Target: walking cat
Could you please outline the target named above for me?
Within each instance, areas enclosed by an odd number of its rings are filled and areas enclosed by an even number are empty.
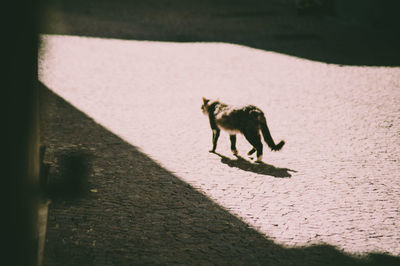
[[[285,143],[283,140],[276,145],[273,140],[269,131],[264,114],[260,109],[252,105],[248,105],[238,108],[216,101],[212,101],[203,97],[203,104],[201,107],[203,114],[208,115],[211,128],[213,133],[212,142],[212,148],[209,152],[215,152],[221,129],[225,131],[230,135],[231,149],[234,155],[238,154],[236,147],[236,134],[239,133],[243,134],[246,139],[253,147],[247,154],[250,155],[257,151],[257,158],[256,162],[262,162],[263,146],[260,134],[261,131],[265,141],[273,151],[277,151],[281,149]]]

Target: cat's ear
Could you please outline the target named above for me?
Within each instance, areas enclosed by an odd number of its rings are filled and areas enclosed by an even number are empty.
[[[203,103],[206,104],[211,100],[204,98],[206,97],[202,97]]]

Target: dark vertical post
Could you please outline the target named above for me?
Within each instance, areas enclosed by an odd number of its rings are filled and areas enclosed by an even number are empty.
[[[37,71],[38,35],[37,29],[39,2],[26,0],[16,1],[9,0],[2,3],[1,13],[2,37],[1,59],[2,69],[2,84],[0,92],[0,103],[2,116],[1,127],[4,136],[1,140],[2,165],[1,170],[1,201],[3,205],[1,217],[3,226],[2,231],[6,233],[1,237],[2,247],[1,265],[38,265],[38,232],[37,228],[39,197],[39,136],[38,113]]]

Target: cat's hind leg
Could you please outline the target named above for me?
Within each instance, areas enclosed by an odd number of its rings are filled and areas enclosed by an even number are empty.
[[[250,130],[252,131],[243,132],[245,137],[254,148],[249,152],[250,154],[250,152],[254,153],[253,149],[257,151],[257,158],[256,162],[261,162],[262,160],[263,149],[263,145],[261,141],[261,137],[259,133],[259,132]]]
[[[247,153],[248,156],[249,154],[249,156],[253,154],[256,150],[257,149],[253,148]]]
[[[236,135],[230,135],[231,146],[231,150],[234,155],[237,155],[238,153],[236,146]]]

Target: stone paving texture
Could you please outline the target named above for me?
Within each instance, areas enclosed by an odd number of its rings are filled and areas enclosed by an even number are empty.
[[[79,151],[93,155],[91,169],[83,197],[70,199],[55,197],[50,212],[45,261],[50,265],[103,264],[107,265],[152,264],[245,264],[310,265],[374,263],[374,258],[370,261],[349,256],[378,252],[400,257],[400,183],[398,178],[400,146],[400,67],[350,66],[313,61],[244,45],[216,42],[186,43],[127,40],[55,35],[42,35],[42,52],[39,64],[40,80],[46,87],[66,100],[71,106],[45,89],[42,138],[48,146],[47,159],[52,165],[52,175],[61,178],[62,165],[56,161],[59,154]],[[238,138],[239,160],[230,154],[228,136],[222,132],[216,154],[210,154],[211,134],[207,119],[200,112],[201,96],[216,98],[232,104],[252,103],[265,111],[272,135],[276,141],[284,139],[286,144],[281,152],[269,152],[264,144],[264,164],[257,165],[244,154],[251,148],[242,136]],[[313,46],[315,40],[290,40],[296,44]],[[57,256],[66,259],[63,263],[57,262]]]

